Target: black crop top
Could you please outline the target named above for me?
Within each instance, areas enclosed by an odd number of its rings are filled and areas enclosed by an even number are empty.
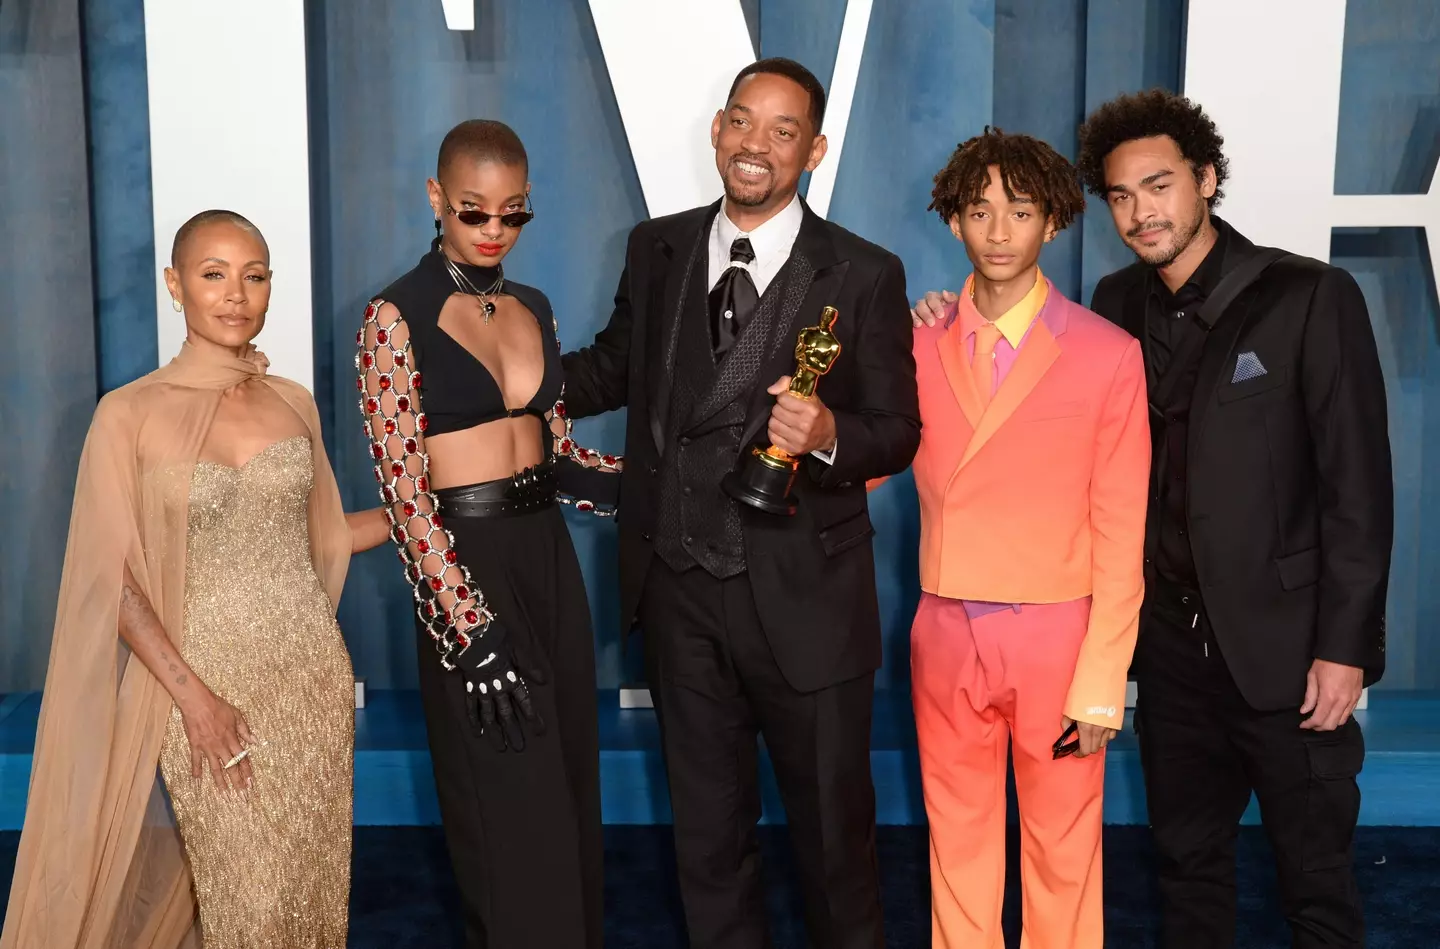
[[[442,306],[458,289],[447,271],[437,238],[417,266],[385,289],[377,298],[394,305],[407,323],[417,369],[423,377],[424,407],[428,422],[427,433],[432,436],[462,430],[502,418],[534,415],[543,419],[560,397],[563,379],[552,307],[542,291],[507,279],[502,292],[515,298],[533,314],[541,330],[544,370],[539,389],[524,407],[507,409],[501,389],[486,367],[456,340],[437,326]],[[455,263],[476,287],[487,287],[494,282],[499,270]]]

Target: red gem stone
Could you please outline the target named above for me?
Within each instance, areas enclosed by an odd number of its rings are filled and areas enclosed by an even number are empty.
[[[388,330],[382,329],[378,329],[376,335],[376,339],[379,344],[388,344],[389,338]]]
[[[413,582],[418,582],[422,579],[422,575],[420,569],[417,565],[411,564],[407,566],[408,568]]]
[[[363,346],[364,342],[364,330],[357,331],[356,341],[358,346]],[[369,310],[367,308],[367,318],[371,315]]]
[[[572,440],[568,437],[562,439],[559,446],[560,453],[568,455],[571,451],[573,444]]]
[[[444,559],[447,564],[452,565],[456,564],[458,561],[458,557],[454,549],[447,549],[444,554]]]
[[[466,622],[472,624],[478,624],[479,620],[479,614],[474,610],[467,610],[464,615]]]
[[[363,391],[364,387],[364,383],[362,378],[357,377],[356,383],[357,391]]]
[[[365,313],[366,318],[373,318],[377,312],[377,307],[375,303],[372,302],[367,305]]]
[[[410,401],[408,395],[399,395],[397,398],[397,408],[402,412],[410,412]]]
[[[428,477],[423,475],[417,479],[417,489],[423,493],[428,493]]]
[[[410,381],[410,388],[413,390],[420,389],[422,380],[421,374],[418,371],[411,374]]]
[[[412,518],[416,515],[417,511],[416,505],[412,502],[406,502],[404,504],[402,510],[407,518]]]
[[[438,609],[433,601],[426,603],[426,612],[430,618],[435,618],[438,613]]]
[[[379,444],[374,444],[372,447],[372,453],[376,460],[381,460],[384,456],[383,448]]]
[[[592,453],[588,449],[580,448],[577,452],[577,456],[580,461],[587,461],[590,457]]]
[[[456,642],[463,649],[468,648],[472,640],[466,633],[457,633],[456,638]]]
[[[556,402],[554,408],[554,414],[559,417],[562,418],[566,417],[566,409],[563,400]]]
[[[398,479],[405,474],[405,468],[403,463],[399,462],[393,462],[391,468],[392,476]]]
[[[437,514],[433,513],[428,515],[427,519],[434,529],[442,529],[442,518]]]
[[[383,490],[383,497],[386,502],[392,504],[396,501],[396,496],[394,490],[388,486],[385,486]],[[379,476],[379,469],[376,469],[377,479]]]
[[[373,470],[374,475],[377,482],[383,483],[383,479],[382,470],[380,466],[375,466]]]
[[[396,433],[397,429],[397,425],[393,419],[387,419],[384,424],[384,430],[388,436]]]
[[[616,463],[615,456],[606,454],[602,456],[601,460],[603,465],[610,467],[614,467]]]
[[[403,527],[397,525],[395,529],[394,535],[397,543],[403,544],[407,542],[408,538],[407,533]]]
[[[587,512],[594,510],[594,503],[588,500],[581,500],[575,503],[578,511]]]
[[[367,413],[372,414],[378,413],[379,409],[379,401],[372,397],[371,398],[367,398],[365,406]]]
[[[468,587],[463,584],[456,587],[456,595],[461,600],[469,599],[470,593]]]
[[[388,375],[381,375],[378,382],[379,388],[383,391],[387,391],[391,389],[392,381]]]
[[[444,587],[444,583],[442,579],[438,577],[435,577],[430,579],[430,585],[433,591],[440,592]]]
[[[374,357],[369,353],[367,352],[362,354],[361,361],[364,368],[369,369],[373,367],[374,363]]]
[[[407,355],[403,352],[396,352],[394,355],[394,361],[397,366],[405,366],[407,362]]]
[[[404,450],[408,453],[413,454],[418,451],[418,442],[413,438],[407,438],[404,442]]]
[[[417,418],[417,425],[419,432],[424,433],[428,430],[428,417],[422,413]]]
[[[423,539],[417,541],[416,547],[418,552],[423,555],[428,554],[431,549],[429,542]]]

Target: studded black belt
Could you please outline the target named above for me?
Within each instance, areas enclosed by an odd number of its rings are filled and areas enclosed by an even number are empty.
[[[477,484],[435,490],[442,515],[463,518],[486,518],[522,515],[553,506],[557,503],[557,485],[556,468],[553,458],[540,464],[520,471],[509,477]]]

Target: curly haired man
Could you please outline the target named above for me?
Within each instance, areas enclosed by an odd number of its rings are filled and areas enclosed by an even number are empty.
[[[931,207],[962,243],[974,272],[934,326],[918,326],[914,342],[922,421],[921,444],[913,466],[921,507],[921,599],[912,631],[913,700],[930,834],[933,943],[945,949],[1003,946],[1007,753],[1012,753],[1020,808],[1024,924],[1028,949],[1099,949],[1103,944],[1101,848],[1104,747],[1123,722],[1126,681],[1143,596],[1142,555],[1150,447],[1140,346],[1124,331],[1064,297],[1039,271],[1040,252],[1085,206],[1073,166],[1048,145],[1031,137],[989,130],[961,145],[936,177]]]

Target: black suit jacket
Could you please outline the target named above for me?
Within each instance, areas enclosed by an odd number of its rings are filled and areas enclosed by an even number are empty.
[[[1231,674],[1247,702],[1259,710],[1287,709],[1303,702],[1307,669],[1315,658],[1364,668],[1367,686],[1382,677],[1385,661],[1384,611],[1393,533],[1393,488],[1384,383],[1365,300],[1348,272],[1313,259],[1290,256],[1272,265],[1218,317],[1205,342],[1191,405],[1187,444],[1187,528],[1205,608]],[[1103,279],[1096,287],[1091,308],[1143,340],[1151,269],[1138,263]],[[1258,248],[1231,229],[1224,264],[1226,273]],[[1232,382],[1239,355],[1253,352],[1267,372],[1255,378]]]
[[[794,517],[769,515],[742,506],[747,570],[766,633],[782,673],[796,690],[813,691],[877,669],[881,660],[880,628],[866,490],[867,479],[898,473],[910,465],[920,439],[918,400],[903,266],[896,256],[815,215],[807,207],[794,247],[814,269],[807,295],[791,319],[777,326],[778,340],[748,394],[744,445],[763,441],[774,397],[764,391],[781,376],[795,372],[794,342],[801,328],[817,324],[823,306],[835,306],[840,314],[833,329],[843,348],[831,370],[818,382],[817,395],[834,412],[839,446],[833,467],[808,455],[801,463],[794,490],[800,506]],[[621,477],[619,514],[621,629],[632,627],[652,555],[671,380],[665,347],[681,310],[680,289],[699,239],[696,279],[708,281],[704,236],[720,207],[718,203],[641,223],[631,232],[611,320],[589,347],[564,355],[566,411],[576,419],[628,406],[624,472]]]

